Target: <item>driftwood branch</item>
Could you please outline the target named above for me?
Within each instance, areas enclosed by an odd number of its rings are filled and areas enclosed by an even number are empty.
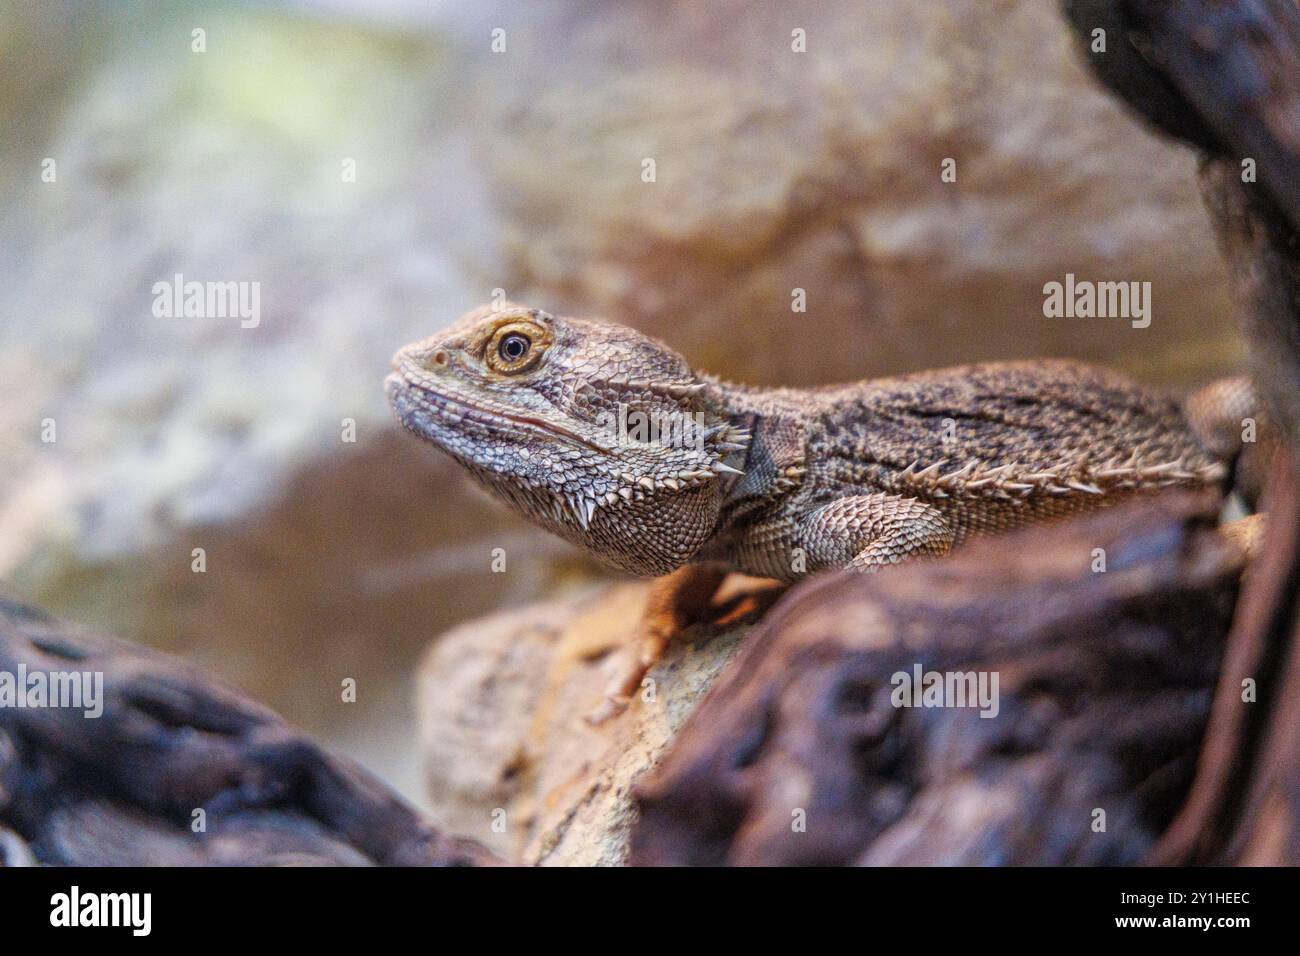
[[[1250,349],[1253,378],[1266,413],[1285,438],[1272,470],[1266,498],[1268,529],[1265,552],[1251,576],[1236,617],[1205,748],[1190,800],[1155,852],[1153,862],[1295,862],[1300,856],[1300,637],[1300,299],[1300,8],[1291,0],[1067,0],[1063,5],[1101,81],[1158,127],[1201,149],[1205,157],[1201,186],[1233,281],[1241,325]],[[1117,27],[1107,54],[1089,49],[1092,29]],[[1242,701],[1244,681],[1254,681],[1260,694],[1254,707]]]
[[[1294,226],[1300,224],[1300,170],[1293,161],[1300,150],[1300,13],[1291,0],[1065,0],[1061,4],[1098,78],[1154,125],[1214,158],[1255,160],[1261,186]],[[1105,49],[1094,49],[1093,30],[1105,30]]]
[[[444,837],[370,775],[327,754],[275,715],[178,660],[120,641],[75,631],[38,610],[0,600],[0,674],[102,673],[102,715],[88,717],[85,696],[80,707],[0,707],[0,861],[73,865],[314,864],[458,865],[491,862],[490,854],[473,844]]]
[[[1061,526],[1032,529],[1010,538],[985,541],[945,561],[899,567],[875,576],[837,575],[793,592],[753,634],[733,668],[686,725],[667,760],[640,792],[642,818],[633,840],[633,861],[644,864],[1008,864],[1119,864],[1140,862],[1176,812],[1191,781],[1237,589],[1242,557],[1214,528],[1214,501],[1171,494]],[[996,718],[986,719],[975,708],[895,706],[896,676],[919,668],[924,672],[997,674],[1000,700]]]

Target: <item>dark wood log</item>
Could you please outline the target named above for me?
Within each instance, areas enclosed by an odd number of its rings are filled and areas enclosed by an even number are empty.
[[[1141,861],[1177,811],[1190,785],[1238,586],[1242,555],[1214,529],[1215,500],[1174,494],[976,544],[946,560],[901,566],[873,576],[834,575],[794,590],[749,638],[741,656],[688,722],[662,766],[639,790],[641,818],[633,838],[633,862],[641,864],[1123,864]],[[970,708],[899,708],[891,700],[893,676],[922,670],[998,674],[1000,713],[989,720]],[[1098,548],[1105,550],[1106,571],[1093,571]],[[1105,832],[1093,830],[1098,810],[1105,812]]]
[[[1099,79],[1158,128],[1238,167],[1244,157],[1255,160],[1260,185],[1294,226],[1300,226],[1300,170],[1293,161],[1300,152],[1300,14],[1293,0],[1063,0],[1062,7]],[[1094,51],[1092,31],[1098,27],[1106,31],[1105,51]]]
[[[1186,804],[1147,862],[1161,864],[1266,862],[1293,865],[1300,862],[1300,739],[1300,636],[1295,603],[1300,584],[1300,535],[1269,530],[1262,554],[1254,561],[1234,622],[1195,783]],[[1284,530],[1300,526],[1300,496],[1296,492],[1296,475],[1289,455],[1278,454],[1265,502],[1269,521]],[[1254,695],[1245,696],[1246,680],[1254,684]]]
[[[0,861],[71,865],[328,864],[466,865],[492,862],[491,854],[477,845],[443,836],[369,774],[328,754],[272,713],[181,661],[150,650],[69,627],[36,609],[0,599],[0,673],[98,672],[103,675],[102,716],[88,717],[84,707],[0,707]],[[205,832],[194,832],[195,810],[203,811]]]
[[[1267,413],[1284,437],[1267,490],[1268,531],[1264,554],[1250,577],[1237,615],[1197,778],[1189,801],[1150,859],[1157,863],[1295,862],[1300,856],[1300,630],[1300,300],[1300,7],[1290,0],[1064,0],[1065,13],[1087,46],[1093,27],[1118,28],[1108,54],[1088,53],[1098,78],[1160,128],[1191,143],[1207,154],[1201,184],[1240,305],[1240,321],[1250,349],[1253,378]],[[1257,701],[1242,700],[1246,679],[1258,686]],[[1258,182],[1243,175],[1242,161],[1253,161]]]

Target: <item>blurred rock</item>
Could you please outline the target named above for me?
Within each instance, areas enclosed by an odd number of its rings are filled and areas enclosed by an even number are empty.
[[[531,865],[616,865],[626,862],[628,834],[634,819],[630,785],[659,759],[672,737],[738,647],[746,627],[728,626],[712,637],[699,629],[687,634],[647,676],[654,682],[654,701],[636,700],[622,714],[594,728],[582,719],[599,705],[612,668],[620,662],[644,602],[646,585],[604,586],[564,600],[532,605],[466,623],[434,640],[419,675],[421,743],[433,815],[446,829],[481,842],[509,858]],[[733,575],[719,597],[736,596],[746,579]]]
[[[481,86],[497,113],[475,133],[505,215],[506,252],[527,288],[515,296],[608,315],[661,335],[706,369],[766,384],[812,384],[990,358],[1066,354],[1113,362],[1158,379],[1188,381],[1237,362],[1223,269],[1195,191],[1195,157],[1153,136],[1087,76],[1055,3],[1044,0],[946,0],[940,3],[642,1],[602,5],[596,17],[583,4],[498,5],[482,18],[507,30],[508,53],[490,54],[486,26],[476,38]],[[1098,280],[1152,281],[1153,326],[1135,330],[1123,319],[1045,320],[1042,286],[1069,273]],[[807,292],[807,314],[790,311],[795,288]],[[956,183],[940,181],[944,159],[956,160]],[[806,53],[791,50],[795,29],[806,31]],[[655,182],[642,182],[643,160],[655,160]]]

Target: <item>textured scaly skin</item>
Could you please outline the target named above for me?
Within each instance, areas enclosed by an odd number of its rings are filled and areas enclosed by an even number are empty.
[[[919,556],[943,554],[969,537],[1089,510],[1159,487],[1222,482],[1232,429],[1203,408],[1189,419],[1173,399],[1097,367],[1059,360],[974,365],[819,389],[763,389],[735,386],[695,372],[669,347],[627,328],[509,305],[477,309],[437,336],[400,349],[385,387],[390,401],[405,427],[453,456],[490,491],[535,522],[625,571],[660,576],[692,562],[717,562],[747,573],[790,580],[830,566],[869,570]],[[700,424],[700,442],[621,442],[611,426],[620,411]],[[1233,383],[1216,387],[1249,403],[1248,391]]]

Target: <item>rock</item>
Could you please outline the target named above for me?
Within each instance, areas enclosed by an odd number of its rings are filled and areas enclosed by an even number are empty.
[[[729,672],[682,728],[666,758],[638,787],[641,815],[632,839],[632,864],[994,865],[1129,864],[1140,862],[1179,808],[1192,778],[1237,590],[1243,555],[1212,527],[1217,502],[1173,494],[973,544],[943,561],[910,563],[873,576],[830,575],[794,589],[750,636]],[[902,707],[893,696],[918,667],[925,674],[972,674],[997,692],[975,706]],[[1104,549],[1105,572],[1097,573],[1097,549]]]
[[[0,599],[0,820],[0,862],[4,865],[134,866],[174,865],[475,865],[495,862],[478,844],[443,836],[373,777],[326,753],[275,715],[178,660],[119,641],[71,628],[38,610]],[[64,680],[78,692],[74,700],[29,696],[29,688]]]
[[[724,624],[720,633],[694,628],[647,677],[654,683],[654,701],[638,699],[618,716],[594,728],[583,720],[600,703],[613,666],[617,666],[645,600],[646,583],[592,588],[566,599],[524,606],[463,624],[434,640],[420,671],[421,742],[433,815],[450,831],[478,840],[509,858],[531,865],[614,865],[626,862],[628,833],[634,819],[631,784],[656,763],[674,735],[739,646],[746,627]],[[725,601],[753,583],[733,575],[718,598]],[[727,620],[745,616],[744,603]]]
[[[1089,78],[1056,5],[1038,0],[949,0],[941,5],[830,0],[810,5],[677,2],[620,4],[588,18],[576,3],[489,6],[482,20],[507,31],[508,54],[491,53],[485,26],[471,47],[491,119],[475,132],[503,209],[505,246],[524,284],[511,297],[608,315],[660,335],[711,372],[767,384],[817,384],[975,360],[1063,353],[1107,361],[1168,381],[1201,378],[1239,361],[1223,269],[1195,191],[1195,157],[1150,134]],[[1099,280],[1152,281],[1153,326],[1137,331],[1121,320],[1050,320],[1043,317],[1043,285],[1068,273]],[[807,312],[791,311],[794,289],[806,292]],[[956,182],[940,179],[945,158],[956,162]],[[792,51],[796,28],[806,34],[806,53]],[[655,162],[654,182],[642,181],[647,158]],[[500,148],[500,130],[509,130],[510,148]]]

